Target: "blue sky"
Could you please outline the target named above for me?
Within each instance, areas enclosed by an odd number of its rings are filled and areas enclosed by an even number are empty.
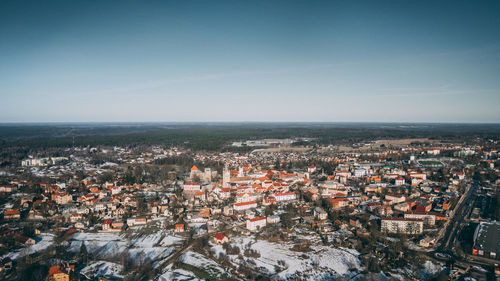
[[[0,1],[0,98],[2,106],[0,122],[61,121],[305,121],[338,122],[352,121],[407,122],[500,122],[500,1],[178,1],[6,1]]]

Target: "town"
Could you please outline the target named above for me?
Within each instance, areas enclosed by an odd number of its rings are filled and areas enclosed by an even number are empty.
[[[314,138],[290,138],[284,139],[250,139],[228,140],[225,149],[218,151],[197,150],[181,145],[72,145],[47,149],[30,150],[16,159],[3,155],[0,177],[1,210],[0,243],[0,279],[7,280],[367,280],[494,280],[500,276],[500,176],[499,139],[445,140],[422,138],[376,139],[350,143],[323,143]]]

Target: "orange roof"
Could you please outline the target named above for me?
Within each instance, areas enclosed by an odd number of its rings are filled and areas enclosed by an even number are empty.
[[[294,192],[289,192],[285,193],[276,193],[273,195],[278,196],[282,196],[293,195],[297,194]]]
[[[71,265],[67,267],[62,266],[58,265],[54,265],[56,266],[51,266],[49,269],[49,276],[52,276],[56,274],[60,274],[61,273],[66,274],[68,273],[61,271],[63,270],[67,270],[74,271],[74,265]]]
[[[4,213],[4,215],[18,215],[21,213],[17,210],[9,209],[10,210],[6,210]]]
[[[257,203],[255,201],[251,201],[249,202],[236,203],[233,205],[238,206],[252,205]]]
[[[54,265],[56,266],[51,266],[49,269],[49,276],[51,276],[58,273],[62,273],[62,272],[59,265]]]
[[[199,170],[196,165],[192,165],[194,166],[190,169],[193,170]]]
[[[216,233],[214,236],[215,239],[219,240],[223,240],[226,236],[220,233]]]
[[[258,218],[253,218],[248,221],[254,222],[257,221],[264,220],[267,218],[265,217],[256,217]]]

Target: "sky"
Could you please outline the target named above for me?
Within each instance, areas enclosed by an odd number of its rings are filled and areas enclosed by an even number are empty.
[[[2,0],[0,6],[0,122],[234,122],[247,121],[270,122],[500,122],[500,1],[256,1],[40,1]]]

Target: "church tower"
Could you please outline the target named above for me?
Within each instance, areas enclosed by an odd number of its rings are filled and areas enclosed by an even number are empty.
[[[228,168],[227,164],[226,164],[223,171],[223,187],[229,187],[230,185],[230,172]]]

